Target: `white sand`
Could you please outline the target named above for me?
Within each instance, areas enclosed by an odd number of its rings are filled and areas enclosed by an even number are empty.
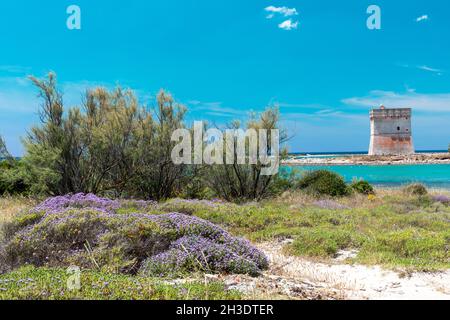
[[[359,265],[346,265],[336,259],[336,264],[319,263],[296,257],[286,256],[281,252],[282,244],[267,243],[259,246],[266,253],[271,261],[271,267],[270,274],[305,283],[309,283],[314,287],[337,293],[340,298],[349,299],[370,299],[377,300],[381,299],[416,300],[422,299],[429,300],[450,300],[450,271],[439,273],[415,273],[402,276],[396,272],[383,269],[379,267],[371,267]]]

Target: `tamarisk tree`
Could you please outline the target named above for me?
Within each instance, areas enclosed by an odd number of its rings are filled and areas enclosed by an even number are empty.
[[[85,93],[82,106],[68,109],[64,108],[62,95],[57,88],[55,75],[51,72],[46,79],[30,78],[39,90],[39,96],[42,101],[40,108],[40,125],[32,128],[25,141],[26,151],[24,162],[27,167],[28,176],[34,193],[55,194],[63,194],[80,192],[111,195],[115,197],[120,196],[133,196],[146,199],[160,199],[172,196],[180,179],[183,168],[174,166],[170,161],[170,135],[173,129],[182,126],[184,110],[175,104],[171,96],[162,91],[158,96],[158,108],[154,118],[151,111],[139,105],[136,97],[132,91],[117,88],[113,90],[102,88],[94,88]]]
[[[232,164],[219,165],[207,167],[206,181],[210,188],[220,197],[230,201],[260,200],[265,197],[269,196],[273,190],[274,182],[279,178],[279,174],[269,175],[262,174],[265,166],[259,159],[256,164],[245,161],[248,164],[240,164],[236,161]],[[272,107],[267,109],[259,115],[252,114],[249,120],[245,125],[245,129],[266,130],[270,137],[265,141],[260,141],[257,143],[266,143],[265,149],[268,155],[272,154],[271,145],[272,147],[270,132],[273,130],[280,130],[279,119],[280,115],[278,109]],[[282,129],[279,134],[279,143],[280,145],[287,141],[287,135]],[[234,137],[235,141],[233,144],[234,159],[238,159],[241,155],[236,154],[236,147],[238,144],[238,137]],[[233,129],[237,130],[242,127],[241,122],[235,121],[229,126]],[[282,149],[280,154],[275,155],[280,162],[286,155],[288,150]],[[251,157],[249,147],[244,155],[248,158]],[[250,141],[246,140],[247,147]]]
[[[5,159],[11,158],[11,157],[6,147],[6,144],[1,135],[0,138],[0,159],[7,158]]]

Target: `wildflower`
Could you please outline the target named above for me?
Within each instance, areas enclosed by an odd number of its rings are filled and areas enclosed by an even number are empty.
[[[10,267],[14,268],[27,263],[37,266],[79,265],[85,268],[113,267],[125,273],[135,273],[139,271],[144,274],[165,276],[174,273],[197,271],[236,273],[255,275],[268,267],[268,258],[247,240],[234,237],[220,227],[200,218],[179,213],[155,214],[139,213],[117,214],[118,210],[131,205],[144,211],[150,206],[155,206],[154,202],[126,202],[101,198],[91,194],[76,194],[48,199],[30,211],[42,213],[37,217],[17,226],[17,230],[8,238],[3,249],[7,253],[6,260]],[[112,260],[119,265],[111,266]]]

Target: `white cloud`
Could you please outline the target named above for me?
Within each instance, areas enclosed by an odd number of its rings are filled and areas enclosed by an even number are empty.
[[[415,110],[429,112],[450,112],[450,93],[425,94],[414,92],[398,93],[390,91],[384,91],[377,90],[369,92],[369,95],[362,97],[354,97],[342,100],[347,105],[369,108],[385,105],[387,107],[399,107],[412,108]]]
[[[296,8],[289,8],[284,6],[282,7],[269,6],[265,8],[265,11],[272,13],[268,15],[267,18],[269,19],[273,18],[275,14],[280,14],[286,17],[297,15],[298,15]]]
[[[425,21],[429,19],[429,16],[427,15],[423,15],[419,17],[415,20],[418,22],[420,22]]]
[[[289,8],[285,6],[279,7],[271,6],[265,7],[265,11],[270,13],[266,16],[267,19],[271,19],[278,15],[281,17],[289,17],[296,16],[299,14],[296,8]],[[278,24],[278,27],[284,30],[290,30],[297,29],[300,22],[296,21],[291,20],[293,19],[288,19]]]
[[[413,68],[418,69],[424,71],[435,73],[440,76],[441,75],[446,71],[441,69],[431,67],[426,65],[421,65],[415,66],[407,64],[396,64],[400,67],[405,68]]]
[[[297,21],[294,22],[290,19],[279,24],[278,27],[281,29],[286,30],[288,31],[293,29],[297,29],[298,27],[299,22]]]
[[[439,74],[437,75],[442,75],[443,71],[444,70],[442,70],[435,68],[430,67],[425,65],[421,66],[416,67],[421,70],[431,72]]]

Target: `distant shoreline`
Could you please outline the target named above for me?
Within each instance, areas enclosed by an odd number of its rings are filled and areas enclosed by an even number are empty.
[[[345,156],[339,155],[327,157],[320,157],[320,155],[308,157],[293,156],[283,161],[282,165],[293,166],[340,166],[363,165],[380,166],[387,165],[385,166],[396,165],[429,165],[450,164],[450,153],[440,152],[442,153],[418,153],[413,155],[401,156],[380,156],[358,155],[351,155]]]
[[[330,151],[316,152],[318,151],[312,152],[291,152],[290,151],[289,156],[333,156],[331,155],[340,156],[365,155],[368,155],[368,151],[366,150],[364,151]],[[438,154],[447,153],[447,150],[442,149],[444,150],[418,150],[417,149],[416,154]]]

